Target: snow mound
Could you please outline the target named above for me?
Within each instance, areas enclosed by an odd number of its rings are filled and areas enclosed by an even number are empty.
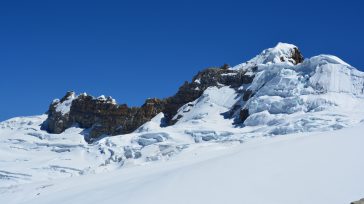
[[[292,44],[284,43],[279,42],[275,47],[263,50],[260,54],[248,61],[230,68],[233,69],[246,69],[254,67],[260,64],[283,64],[281,63],[292,65],[296,64],[296,62],[292,59],[292,55],[297,49],[298,51],[298,47]]]

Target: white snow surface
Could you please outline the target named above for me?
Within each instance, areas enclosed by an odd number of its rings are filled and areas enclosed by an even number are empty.
[[[274,64],[278,64],[282,63],[282,58],[285,64],[286,63],[293,65],[293,61],[290,57],[292,53],[297,46],[293,45],[294,44],[283,43],[279,42],[275,47],[266,49],[261,52],[260,54],[248,61],[235,66],[230,69],[239,69],[243,68],[246,69],[262,64],[268,64],[266,65]]]
[[[71,204],[86,203],[126,203],[130,204],[145,203],[188,203],[192,204],[209,203],[242,203],[259,204],[263,203],[280,204],[303,203],[318,204],[325,203],[336,204],[347,203],[364,197],[363,181],[364,162],[362,160],[364,138],[362,134],[364,130],[364,123],[358,126],[330,132],[293,134],[266,139],[262,138],[249,141],[243,144],[231,143],[197,143],[192,145],[184,151],[167,161],[163,160],[136,165],[129,165],[115,171],[96,174],[91,174],[63,179],[46,179],[26,184],[14,184],[0,188],[0,202],[9,204],[14,203],[40,204],[45,203],[67,203]],[[27,155],[28,159],[32,157],[38,157],[40,167],[51,160],[52,156]],[[31,177],[19,174],[26,169],[7,169],[8,175],[20,177]],[[73,155],[71,159],[74,167],[78,165],[86,157]],[[27,158],[17,156],[17,162]],[[2,162],[1,170],[7,166]],[[8,156],[8,160],[16,159]],[[60,159],[54,156],[53,160]]]
[[[161,113],[139,128],[134,133],[103,138],[91,144],[85,143],[84,136],[87,130],[75,126],[60,134],[50,134],[40,129],[42,122],[46,119],[46,115],[14,118],[0,123],[0,203],[195,203],[298,203],[347,203],[364,197],[363,178],[364,164],[361,158],[364,152],[362,132],[364,131],[364,74],[337,57],[329,55],[321,55],[306,59],[302,64],[294,65],[289,57],[296,46],[280,42],[276,47],[265,50],[255,58],[230,69],[242,69],[256,77],[251,84],[245,84],[237,90],[226,86],[208,88],[201,97],[181,107],[175,117],[178,121],[174,126],[163,127],[165,116]],[[77,96],[73,95],[57,105],[56,110],[64,114],[68,113],[72,100]],[[236,124],[236,117],[242,109],[247,109],[250,115],[243,124]],[[250,90],[254,94],[247,102],[242,99],[245,90]],[[98,98],[116,103],[113,99],[101,96]]]
[[[71,106],[72,102],[76,97],[74,93],[71,94],[71,95],[67,97],[65,101],[60,102],[59,99],[55,99],[53,102],[53,103],[57,103],[56,107],[56,111],[59,112],[61,112],[62,115],[64,115],[68,113],[69,113]]]

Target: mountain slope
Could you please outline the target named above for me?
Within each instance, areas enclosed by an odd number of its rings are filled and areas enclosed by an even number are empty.
[[[193,198],[197,201],[216,202],[227,196],[237,202],[238,189],[243,189],[245,201],[249,203],[287,203],[297,199],[305,201],[304,195],[315,194],[310,203],[323,202],[324,198],[330,200],[353,201],[361,196],[354,178],[360,180],[358,172],[363,170],[359,145],[362,141],[360,133],[364,119],[364,74],[337,57],[329,55],[319,55],[304,60],[298,48],[292,44],[279,43],[276,47],[267,49],[249,61],[233,67],[209,68],[198,73],[191,81],[182,85],[175,95],[164,99],[147,99],[142,107],[129,107],[124,104],[118,104],[110,97],[93,97],[85,93],[78,95],[70,91],[64,98],[52,101],[47,115],[14,118],[0,123],[0,201],[9,202],[43,202],[54,199],[69,199],[74,202],[90,199],[90,203],[98,201],[97,197],[78,195],[89,191],[103,199],[114,201],[128,198],[130,203],[138,203],[152,195],[165,195],[166,202],[174,197],[187,202]],[[312,191],[332,193],[341,190],[333,186],[333,182],[344,182],[348,190],[329,198]],[[284,197],[277,190],[292,192]],[[278,181],[286,184],[274,190]],[[324,178],[322,185],[315,183],[320,177]],[[259,188],[263,188],[264,196],[259,198]],[[77,183],[79,189],[67,190]],[[123,193],[112,189],[124,184],[120,189]],[[279,135],[281,139],[264,140]],[[232,185],[233,191],[222,190]],[[294,186],[298,190],[289,191],[289,186]],[[210,179],[215,182],[215,187],[209,184]],[[196,181],[184,180],[180,175]],[[274,189],[272,195],[267,189]],[[23,198],[18,194],[27,194]],[[275,202],[268,202],[271,197]],[[65,182],[58,180],[68,178]]]
[[[55,180],[14,187],[9,189],[2,189],[3,194],[0,199],[9,203],[83,203],[158,203],[249,203],[253,204],[270,203],[274,204],[305,203],[317,204],[322,203],[338,204],[350,202],[364,196],[362,185],[364,178],[362,174],[364,167],[361,157],[364,152],[362,145],[364,141],[362,134],[364,130],[364,125],[360,123],[358,127],[345,129],[333,132],[287,135],[265,140],[257,140],[249,142],[243,145],[219,144],[200,145],[181,153],[170,162],[155,162],[151,164],[137,167],[127,167],[122,170],[96,175],[89,175],[62,180]]]

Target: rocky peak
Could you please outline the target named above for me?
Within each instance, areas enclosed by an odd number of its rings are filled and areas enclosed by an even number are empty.
[[[265,108],[260,106],[265,99],[263,95],[272,92],[271,95],[277,95],[287,93],[297,93],[296,86],[289,87],[283,83],[293,84],[302,84],[303,87],[310,87],[303,91],[309,92],[318,85],[325,87],[329,90],[333,90],[335,87],[321,81],[327,82],[326,76],[312,76],[310,80],[301,80],[310,76],[294,77],[309,71],[312,72],[311,68],[316,68],[315,63],[321,64],[323,60],[330,64],[338,62],[338,59],[331,57],[320,57],[317,60],[313,58],[303,61],[303,57],[297,46],[284,43],[279,43],[273,48],[268,48],[252,59],[245,63],[232,67],[226,64],[220,67],[207,68],[197,73],[190,82],[186,81],[178,90],[175,95],[163,99],[153,98],[147,99],[143,105],[139,107],[129,107],[125,104],[117,104],[115,100],[110,97],[101,96],[96,98],[87,94],[83,94],[76,96],[74,92],[69,92],[60,100],[53,102],[50,106],[48,113],[48,118],[44,125],[45,129],[53,133],[59,133],[70,127],[74,124],[78,124],[82,128],[88,129],[89,141],[93,141],[103,135],[116,135],[130,133],[160,113],[164,116],[162,125],[173,125],[181,118],[178,111],[181,107],[188,103],[192,102],[201,97],[205,90],[211,87],[222,87],[227,86],[233,89],[241,96],[241,100],[237,104],[226,116],[237,118],[239,123],[244,123],[249,116]],[[291,103],[286,98],[284,103]],[[291,74],[293,77],[285,77]],[[284,76],[279,75],[284,72]],[[331,67],[331,65],[322,69]],[[354,81],[348,78],[348,81]],[[341,87],[339,91],[344,90]],[[360,79],[357,84],[361,83]],[[293,81],[289,83],[287,81]]]
[[[208,68],[198,73],[191,82],[185,82],[179,89],[175,95],[164,99],[153,98],[147,99],[141,107],[129,107],[125,104],[118,105],[115,100],[110,97],[101,96],[96,98],[86,94],[81,94],[76,96],[74,92],[67,92],[65,96],[59,101],[53,102],[50,106],[48,113],[48,120],[43,124],[44,128],[53,133],[60,133],[69,127],[76,123],[82,128],[89,129],[87,138],[90,142],[104,134],[109,135],[113,135],[124,134],[132,132],[145,123],[149,121],[158,114],[162,112],[164,113],[166,125],[172,125],[177,121],[172,119],[176,114],[179,108],[185,104],[193,101],[200,97],[207,88],[213,86],[221,87],[222,86],[229,86],[237,89],[243,84],[247,84],[252,82],[254,76],[246,74],[244,70],[230,70],[228,65],[224,65],[216,68]],[[66,111],[60,111],[58,107],[67,107]]]

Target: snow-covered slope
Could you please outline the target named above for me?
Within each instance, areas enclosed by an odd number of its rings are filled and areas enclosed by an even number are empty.
[[[221,115],[226,115],[228,111],[234,111],[234,107],[242,107],[236,110],[235,115],[244,110],[248,111],[248,116],[244,122],[242,128],[231,130],[235,134],[244,133],[244,138],[248,135],[276,135],[299,132],[333,130],[353,125],[361,121],[364,117],[364,74],[335,56],[327,55],[321,55],[306,59],[303,63],[296,65],[288,58],[297,47],[293,45],[280,43],[276,47],[265,50],[258,56],[247,62],[236,66],[230,69],[242,69],[256,76],[251,84],[241,86],[237,91],[228,87],[216,88],[210,88],[197,100],[182,107],[177,115],[182,116],[180,121],[172,128],[179,127],[189,128],[198,130],[206,127],[218,130],[233,126],[234,122],[224,119]],[[252,93],[248,100],[243,99],[247,93]]]
[[[182,106],[173,119],[178,119],[176,124],[165,127],[163,112],[137,129],[134,133],[101,138],[91,144],[84,142],[89,130],[74,126],[59,134],[50,134],[40,128],[46,119],[46,115],[14,118],[0,123],[0,203],[43,203],[56,202],[78,203],[82,202],[95,203],[111,201],[129,203],[153,202],[196,203],[292,203],[343,203],[364,197],[364,189],[359,186],[363,181],[360,175],[364,168],[361,158],[363,139],[360,134],[364,127],[362,123],[364,119],[364,74],[335,56],[327,55],[320,55],[301,61],[297,52],[298,48],[292,44],[279,43],[276,47],[265,50],[249,61],[230,68],[232,70],[243,70],[245,74],[254,76],[252,83],[236,88],[223,85],[207,88],[199,98]],[[68,114],[72,101],[76,96],[71,94],[66,100],[57,103],[56,110],[63,114]],[[285,134],[292,134],[286,136],[274,137]]]
[[[29,204],[56,203],[67,203],[71,204],[86,203],[126,203],[130,204],[149,203],[186,203],[195,204],[206,203],[217,204],[221,203],[278,204],[304,203],[317,204],[327,203],[334,204],[348,203],[364,196],[363,178],[364,163],[362,159],[364,138],[361,134],[364,130],[364,125],[360,123],[358,127],[345,129],[333,132],[288,135],[277,137],[267,140],[257,139],[242,145],[236,145],[229,143],[218,144],[214,143],[197,144],[178,155],[168,162],[160,161],[136,167],[126,167],[121,170],[93,175],[87,175],[73,178],[44,181],[20,186],[16,185],[0,189],[0,203],[25,203]]]

